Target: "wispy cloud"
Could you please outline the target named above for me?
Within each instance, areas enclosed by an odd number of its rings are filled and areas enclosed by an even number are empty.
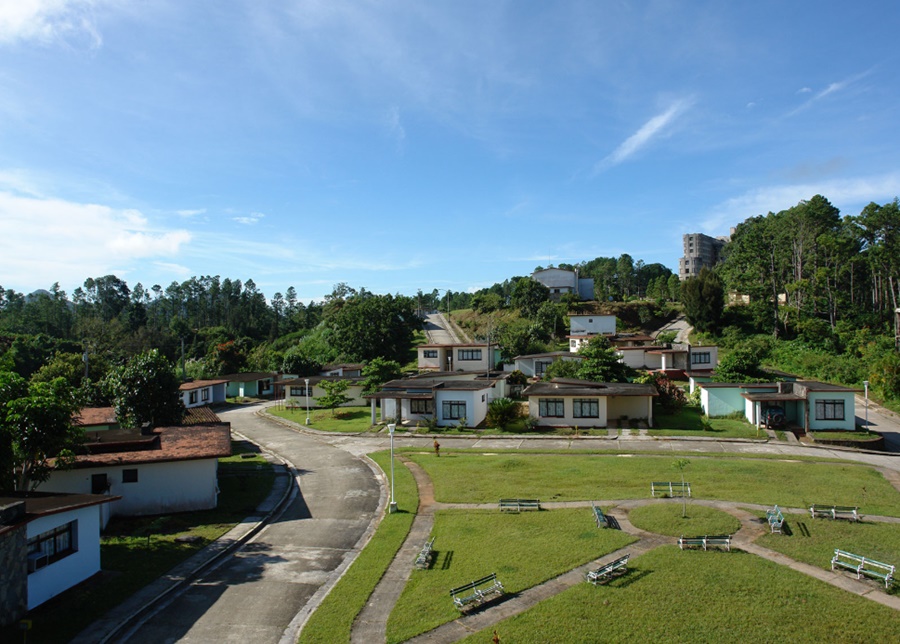
[[[19,42],[37,42],[43,44],[62,42],[94,48],[102,46],[102,38],[96,24],[95,10],[104,5],[110,4],[116,0],[8,0],[0,3],[0,44],[9,44]]]
[[[871,70],[866,71],[837,82],[832,82],[825,88],[814,94],[799,106],[788,112],[787,117],[791,117],[809,108],[824,98],[842,91],[870,74]],[[801,94],[808,94],[812,93],[812,89],[808,87],[803,87],[796,93]]]
[[[385,120],[388,133],[395,141],[398,148],[401,148],[406,138],[406,132],[401,120],[400,108],[394,105],[388,112]]]
[[[128,272],[128,267],[137,259],[178,256],[192,240],[191,232],[178,229],[173,230],[161,229],[150,223],[142,213],[134,210],[121,210],[98,204],[79,203],[55,198],[24,196],[0,190],[0,221],[4,221],[4,234],[0,236],[0,255],[3,259],[3,275],[11,287],[21,284],[48,285],[76,275],[80,279],[93,275],[102,275],[118,271]]]
[[[247,216],[239,216],[231,218],[236,222],[245,225],[254,225],[258,223],[258,222],[266,216],[262,213],[254,212]]]
[[[681,99],[670,105],[667,109],[653,117],[645,123],[633,134],[617,147],[614,151],[595,166],[595,173],[619,164],[633,156],[657,137],[680,115],[691,106],[692,101],[688,99]]]
[[[185,209],[176,211],[177,214],[182,217],[189,218],[206,213],[206,209]]]
[[[833,204],[841,209],[857,209],[857,211],[849,210],[843,214],[858,214],[858,209],[871,201],[890,201],[900,194],[900,173],[889,173],[884,175],[760,187],[729,199],[713,208],[712,213],[701,222],[702,232],[718,234],[750,217],[784,210],[817,194],[823,195]]]

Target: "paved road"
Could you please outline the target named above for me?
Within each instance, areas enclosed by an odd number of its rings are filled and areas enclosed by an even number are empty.
[[[299,619],[294,620],[341,564],[353,558],[381,503],[381,489],[378,478],[363,461],[314,437],[292,431],[255,415],[256,407],[246,407],[219,414],[237,431],[292,463],[298,470],[299,492],[282,513],[256,537],[216,569],[197,580],[169,604],[162,607],[124,641],[133,642],[264,642],[295,641]]]
[[[431,344],[459,344],[460,340],[441,312],[427,314],[423,327]]]
[[[857,425],[865,427],[867,422],[869,427],[874,431],[881,433],[884,438],[886,449],[891,452],[900,453],[900,418],[897,414],[878,405],[870,400],[868,404],[868,411],[866,411],[866,402],[863,396],[857,395],[855,407]]]

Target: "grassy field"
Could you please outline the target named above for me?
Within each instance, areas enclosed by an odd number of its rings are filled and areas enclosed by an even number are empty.
[[[395,496],[399,512],[385,515],[372,539],[305,625],[298,641],[302,643],[339,642],[349,642],[353,621],[366,602],[408,534],[418,506],[418,495],[414,479],[407,468],[395,463]],[[371,456],[385,472],[390,470],[389,452],[379,452]]]
[[[101,541],[101,573],[51,600],[29,613],[28,618],[33,621],[33,629],[28,635],[28,641],[47,643],[66,642],[96,619],[230,529],[254,510],[270,491],[274,480],[271,466],[260,456],[252,454],[253,447],[248,443],[234,442],[233,446],[234,456],[220,460],[219,477],[220,493],[218,507],[212,510],[147,517],[112,519],[103,534]],[[0,641],[19,641],[22,634],[14,629],[0,629]],[[174,538],[189,535],[199,537],[198,543],[176,543]],[[241,458],[240,453],[250,453],[251,459]]]
[[[808,515],[790,515],[785,515],[786,534],[768,534],[757,540],[758,544],[814,566],[830,570],[830,562],[836,548],[889,564],[900,565],[900,525],[895,524],[868,522],[864,520],[858,523],[842,520],[810,519]]]
[[[735,533],[740,527],[740,521],[732,515],[717,509],[691,504],[689,498],[685,504],[686,514],[682,516],[683,511],[682,502],[647,505],[633,509],[629,514],[629,519],[634,526],[646,531],[675,537],[682,536],[721,535]]]
[[[339,408],[335,410],[315,409],[310,409],[310,428],[321,431],[359,433],[383,430],[384,425],[379,425],[374,428],[371,424],[371,410],[369,406],[351,406]],[[266,409],[270,414],[305,426],[306,414],[306,409],[287,409],[273,406]]]
[[[591,511],[587,508],[511,514],[494,511],[438,511],[435,518],[435,561],[431,570],[414,571],[388,622],[387,642],[399,642],[454,619],[458,614],[449,594],[450,589],[495,572],[508,594],[521,591],[626,545],[635,539],[621,531],[597,529]]]
[[[704,418],[701,410],[696,407],[686,407],[676,414],[668,414],[661,412],[658,408],[654,408],[654,428],[647,432],[652,436],[693,436],[711,438],[754,438],[765,437],[765,433],[758,431],[756,427],[749,423],[745,419],[731,418],[715,418],[707,419],[708,424],[704,425]]]
[[[599,499],[629,499],[650,497],[650,481],[678,480],[673,456],[656,456],[445,452],[438,460],[425,453],[409,451],[408,456],[424,468],[433,479],[437,501],[454,503],[495,502],[500,498],[538,498],[545,502]],[[806,507],[814,502],[861,506],[862,512],[900,517],[900,496],[881,474],[869,467],[845,463],[828,463],[759,459],[693,457],[683,473],[696,497],[791,507]]]
[[[629,573],[603,586],[580,584],[547,600],[532,609],[462,640],[468,644],[489,642],[495,629],[503,642],[524,644],[552,642],[591,643],[602,641],[693,642],[830,642],[899,641],[900,625],[896,611],[755,556],[739,552],[680,551],[676,546],[664,546],[629,561]]]

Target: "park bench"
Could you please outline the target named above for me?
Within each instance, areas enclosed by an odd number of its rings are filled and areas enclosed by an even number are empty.
[[[831,562],[831,566],[833,571],[838,567],[853,571],[857,574],[857,579],[861,579],[863,575],[884,580],[886,590],[892,583],[895,570],[895,566],[870,559],[844,551],[836,549]]]
[[[432,539],[424,544],[415,561],[415,567],[418,569],[425,569],[429,567],[432,555],[433,555],[433,544],[435,539],[433,536]]]
[[[591,505],[592,509],[598,528],[604,528],[608,527],[608,518],[605,516],[600,507],[595,505],[592,500]]]
[[[474,605],[479,605],[483,603],[492,596],[502,594],[504,591],[502,584],[496,578],[496,572],[477,580],[451,590],[450,594],[457,609],[463,612]]]
[[[540,510],[541,508],[539,500],[533,499],[500,499],[499,504],[500,511],[519,512],[526,510]]]
[[[653,497],[666,495],[670,497],[691,497],[691,492],[690,483],[672,482],[651,482],[651,494]]]
[[[858,511],[858,507],[850,506],[842,506],[819,504],[812,504],[809,509],[812,518],[821,517],[829,517],[833,519],[844,518],[851,519],[858,522],[860,518]]]
[[[589,571],[586,575],[587,581],[595,585],[604,583],[617,576],[624,574],[627,570],[627,563],[631,554],[627,554],[593,571]]]
[[[783,514],[779,507],[776,504],[773,509],[766,511],[766,517],[772,533],[782,533],[784,518]]]
[[[710,547],[723,547],[730,552],[731,535],[722,535],[708,536],[688,537],[681,536],[678,541],[679,547],[682,549],[696,547],[702,547],[705,551]]]

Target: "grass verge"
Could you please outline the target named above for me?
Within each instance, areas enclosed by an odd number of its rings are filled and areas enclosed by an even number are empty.
[[[900,636],[900,624],[895,611],[764,559],[740,552],[681,551],[675,546],[664,546],[629,561],[629,573],[601,587],[583,583],[547,600],[532,609],[462,640],[467,644],[490,641],[494,629],[503,641],[528,644],[548,642],[589,643],[600,641],[759,642],[790,641],[795,642],[858,641],[897,641]]]
[[[437,460],[422,452],[407,452],[408,456],[426,470],[434,483],[436,500],[443,502],[483,503],[495,502],[500,498],[537,498],[543,501],[566,501],[596,499],[629,499],[650,497],[650,481],[675,481],[674,456],[619,456],[580,454],[463,453],[449,451]],[[872,467],[847,463],[821,463],[793,460],[693,457],[684,472],[695,497],[790,507],[807,507],[814,502],[860,506],[863,513],[900,517],[900,494]]]
[[[682,517],[682,502],[658,503],[635,508],[629,512],[629,521],[638,528],[654,533],[671,536],[692,536],[732,534],[740,529],[741,523],[736,517],[715,508],[691,504],[691,499],[686,499],[686,516]]]
[[[310,428],[321,431],[356,433],[378,431],[382,426],[372,427],[371,422],[371,411],[369,406],[340,407],[334,411],[323,409],[310,409]],[[273,406],[266,409],[269,414],[300,424],[305,425],[307,413],[306,409],[290,409]]]
[[[414,570],[388,621],[387,642],[400,642],[455,619],[458,615],[449,594],[450,589],[495,572],[509,594],[519,592],[633,542],[635,538],[620,531],[596,529],[591,509],[583,508],[513,514],[484,511],[438,511],[435,517],[435,556],[433,568],[424,571]]]
[[[385,515],[371,540],[313,614],[304,627],[299,638],[299,643],[338,642],[349,642],[353,622],[384,573],[408,534],[418,506],[418,495],[416,485],[412,475],[406,467],[395,464],[395,497],[400,512]],[[379,452],[369,456],[386,472],[390,469],[389,452]]]

